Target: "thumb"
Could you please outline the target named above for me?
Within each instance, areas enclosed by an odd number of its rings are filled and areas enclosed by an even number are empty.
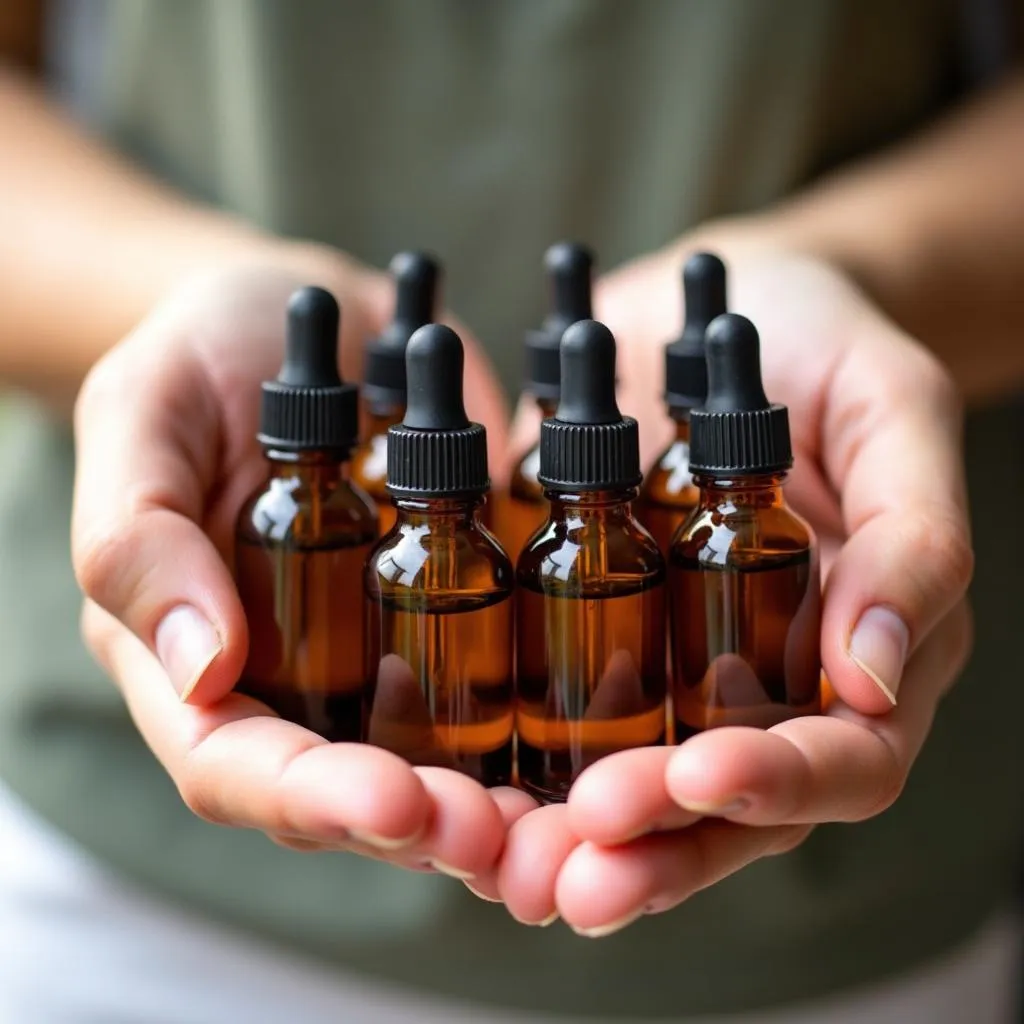
[[[229,692],[242,672],[248,641],[246,621],[229,569],[201,526],[206,494],[215,484],[222,440],[220,405],[196,359],[179,346],[155,345],[144,329],[97,364],[81,390],[75,413],[77,465],[72,520],[72,555],[76,577],[85,594],[128,627],[158,658],[180,698],[199,704],[211,703]]]

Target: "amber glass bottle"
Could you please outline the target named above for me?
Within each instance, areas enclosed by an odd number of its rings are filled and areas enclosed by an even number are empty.
[[[553,415],[558,404],[560,380],[559,345],[565,330],[575,322],[592,317],[591,297],[594,257],[587,248],[579,244],[563,242],[550,246],[543,259],[550,292],[550,312],[540,329],[529,331],[526,337],[527,368],[523,392],[537,405],[542,421]],[[539,478],[539,438],[518,458],[511,474],[508,490],[498,498],[495,508],[495,527],[501,542],[514,560],[546,518],[546,500]]]
[[[785,506],[781,488],[792,459],[787,409],[769,403],[762,388],[757,331],[748,319],[728,313],[714,320],[707,332],[708,394],[705,406],[692,412],[691,467],[701,492],[698,507],[674,538],[670,553],[671,629],[676,740],[721,724],[767,727],[789,718],[820,712],[820,579],[816,546],[810,527]]]
[[[286,358],[277,380],[263,384],[260,439],[268,464],[268,479],[242,506],[236,529],[236,578],[249,626],[249,653],[238,690],[261,700],[283,717],[317,732],[332,741],[357,741],[362,738],[365,679],[363,668],[364,611],[360,581],[363,566],[377,535],[377,517],[371,500],[350,480],[348,458],[358,432],[357,388],[341,382],[337,369],[338,307],[330,293],[309,287],[296,293],[289,302]]]
[[[654,537],[663,553],[667,556],[673,535],[697,505],[698,492],[690,471],[690,410],[704,402],[707,388],[707,375],[704,344],[705,331],[711,321],[726,311],[726,270],[721,260],[711,253],[696,253],[685,262],[682,273],[685,313],[685,322],[681,336],[665,347],[665,401],[675,429],[673,439],[654,461],[645,476],[637,506],[638,518]]]
[[[353,478],[376,502],[383,534],[395,523],[396,513],[386,486],[387,456],[387,430],[403,420],[406,402],[405,349],[414,331],[433,320],[438,298],[441,269],[439,261],[431,255],[420,252],[401,252],[391,260],[390,272],[395,283],[396,299],[392,321],[381,335],[368,343],[362,388],[362,416],[361,443],[353,455],[352,466]]]
[[[389,429],[387,485],[397,507],[397,523],[373,551],[365,571],[365,589],[368,611],[369,740],[418,764],[446,766],[462,770],[487,786],[512,782],[513,714],[513,569],[507,555],[479,521],[479,510],[489,485],[485,429],[467,420],[462,395],[463,351],[459,337],[445,326],[427,325],[416,332],[407,347],[409,401],[403,423]]]
[[[634,518],[631,507],[640,479],[637,421],[620,416],[615,397],[615,342],[607,327],[588,319],[568,329],[561,345],[561,399],[555,416],[542,423],[539,476],[551,505],[547,521],[520,556],[517,569],[517,726],[519,778],[524,788],[544,801],[564,800],[573,781],[586,766],[614,750],[663,743],[666,731],[665,616],[665,561],[651,537]]]

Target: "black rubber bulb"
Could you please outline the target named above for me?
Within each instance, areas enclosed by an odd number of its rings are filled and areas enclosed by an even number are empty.
[[[589,318],[575,323],[565,331],[560,348],[561,372],[560,400],[555,416],[562,423],[588,425],[619,423],[622,419],[615,395],[616,368],[616,345],[612,332],[604,325]]]
[[[681,338],[684,349],[699,351],[703,349],[705,332],[712,321],[726,312],[726,268],[721,259],[710,253],[701,252],[693,255],[685,262],[682,273],[685,304],[685,323]]]
[[[552,291],[551,311],[546,321],[545,327],[560,334],[570,326],[580,320],[590,319],[592,315],[591,291],[594,258],[590,250],[579,244],[563,242],[551,246],[544,255],[544,266]]]
[[[458,334],[446,326],[437,324],[428,324],[418,329],[410,339],[406,351],[407,405],[403,425],[411,429],[437,431],[462,430],[470,426],[464,405],[463,392],[464,351]]]
[[[404,345],[415,330],[432,321],[434,316],[439,274],[439,263],[433,256],[423,252],[408,251],[399,253],[392,259],[389,269],[396,286],[396,300],[393,318],[385,333],[386,339],[391,342]]]
[[[285,355],[283,364],[277,378],[279,383],[293,387],[324,388],[343,386],[338,369],[338,339],[340,312],[337,302],[329,292],[319,287],[305,287],[293,294],[288,304]]]
[[[760,360],[760,345],[758,333],[753,323],[741,315],[727,313],[714,319],[706,331],[706,355],[708,374],[708,392],[704,408],[708,412],[750,412],[772,408],[763,388]]]

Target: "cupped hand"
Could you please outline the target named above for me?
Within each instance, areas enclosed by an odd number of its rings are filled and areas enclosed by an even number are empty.
[[[796,464],[786,491],[789,502],[813,524],[821,544],[826,579],[820,649],[833,696],[824,715],[787,721],[765,730],[733,727],[711,730],[676,747],[631,750],[603,759],[580,776],[565,807],[527,813],[512,825],[499,869],[476,887],[505,900],[514,916],[537,924],[556,914],[588,936],[608,935],[645,913],[663,911],[754,860],[795,847],[816,823],[860,821],[882,812],[897,798],[929,730],[936,707],[968,656],[971,630],[965,595],[972,568],[961,446],[961,407],[954,385],[934,358],[884,316],[839,271],[816,259],[745,239],[710,237],[630,264],[598,282],[595,312],[619,338],[620,405],[639,420],[647,463],[671,433],[659,400],[663,344],[681,318],[679,267],[699,243],[722,253],[730,269],[730,309],[749,316],[760,329],[766,392],[789,406]],[[534,867],[543,852],[560,863]]]
[[[501,848],[506,829],[497,805],[484,789],[457,773],[435,768],[413,768],[393,754],[368,746],[334,744],[281,719],[257,701],[232,692],[247,657],[248,629],[231,574],[234,522],[242,502],[260,481],[265,470],[256,441],[260,382],[277,374],[283,353],[286,302],[294,289],[314,283],[332,290],[342,306],[342,374],[358,377],[363,339],[384,327],[392,306],[390,279],[336,253],[312,247],[283,245],[248,262],[185,282],[94,367],[80,392],[75,419],[77,462],[72,531],[73,563],[86,598],[82,627],[87,644],[121,690],[141,733],[195,812],[216,823],[263,830],[279,842],[300,849],[347,849],[392,860],[409,868],[434,868],[465,878],[489,867]],[[489,425],[493,445],[501,448],[505,422],[500,395],[475,344],[466,338],[469,413]]]

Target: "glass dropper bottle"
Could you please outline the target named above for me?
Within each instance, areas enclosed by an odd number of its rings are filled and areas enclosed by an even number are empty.
[[[540,478],[549,502],[549,517],[520,556],[517,567],[517,746],[520,784],[540,800],[562,801],[580,772],[597,759],[618,750],[666,742],[665,562],[653,539],[634,517],[631,506],[641,479],[637,421],[620,415],[615,396],[615,341],[607,326],[587,319],[567,329],[561,345],[561,397],[555,415],[541,424]]]
[[[331,293],[310,286],[295,293],[288,304],[285,360],[277,379],[263,383],[259,439],[265,455],[268,477],[241,508],[236,527],[236,581],[249,626],[249,651],[238,690],[260,700],[284,718],[309,728],[331,741],[360,741],[364,734],[364,610],[360,580],[363,565],[377,536],[377,515],[370,498],[351,480],[349,458],[358,433],[358,396],[356,386],[342,382],[338,370],[339,308]]]
[[[591,294],[594,257],[589,249],[579,243],[561,242],[550,247],[544,255],[544,266],[550,293],[550,311],[540,328],[526,332],[526,376],[523,391],[536,405],[542,420],[553,415],[558,404],[560,389],[560,367],[559,346],[565,330],[575,322],[590,318],[592,314]],[[540,447],[539,436],[517,460],[511,473],[508,490],[496,503],[495,527],[501,541],[514,561],[532,535],[544,522],[546,510],[544,488],[538,479]]]
[[[437,765],[459,769],[487,786],[509,784],[512,779],[513,568],[507,555],[480,521],[480,510],[489,485],[485,428],[468,420],[463,403],[464,354],[461,341],[450,328],[432,323],[415,332],[407,347],[408,404],[403,422],[389,429],[387,484],[397,510],[397,523],[373,551],[364,573],[368,613],[367,672],[370,688],[369,741],[420,765]]]
[[[726,267],[715,254],[701,252],[693,255],[685,263],[682,271],[685,320],[682,334],[665,347],[665,399],[668,413],[674,423],[674,438],[653,462],[645,477],[637,505],[638,518],[655,538],[661,551],[667,556],[672,536],[697,505],[698,491],[690,472],[690,411],[703,404],[707,389],[707,372],[705,354],[705,331],[713,319],[726,312]]]
[[[362,441],[353,456],[352,471],[354,480],[365,489],[377,505],[382,533],[386,533],[395,522],[395,510],[386,487],[387,453],[387,430],[403,420],[406,404],[406,375],[405,352],[409,339],[416,330],[434,319],[442,267],[436,257],[424,252],[409,251],[397,254],[392,260],[389,269],[395,284],[395,305],[393,318],[381,335],[367,343],[362,387]]]
[[[821,711],[820,676],[821,593],[818,553],[811,527],[785,505],[781,489],[793,461],[787,407],[769,402],[762,385],[758,334],[754,325],[742,316],[727,314],[714,319],[707,331],[708,394],[703,408],[692,410],[691,467],[700,492],[698,507],[672,540],[669,562],[674,713],[677,742],[711,727],[735,725],[767,728],[789,718]]]

